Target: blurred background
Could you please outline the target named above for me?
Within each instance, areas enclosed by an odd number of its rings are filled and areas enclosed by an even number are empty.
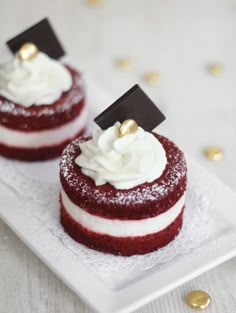
[[[235,177],[236,165],[235,159],[236,153],[236,0],[120,0],[0,0],[0,60],[4,53],[6,41],[43,18],[48,17],[67,52],[65,61],[77,67],[100,88],[101,93],[107,94],[114,100],[130,88],[133,84],[138,83],[158,105],[168,119],[160,126],[160,131],[164,132],[194,158],[236,191],[236,181]],[[214,162],[205,156],[204,149],[213,146],[220,147],[222,160]],[[58,295],[66,294],[67,302],[71,299],[71,306],[79,307],[70,293],[61,282]],[[228,308],[223,312],[233,312],[235,299],[230,298]],[[215,271],[211,277],[224,277],[223,267]],[[42,269],[41,274],[47,276],[46,271],[43,265],[39,265]],[[31,256],[33,264],[39,262],[35,257]],[[57,287],[57,279],[53,278]],[[26,256],[30,253],[27,248]],[[143,309],[139,312],[147,312]]]
[[[138,82],[164,112],[168,119],[159,128],[164,131],[186,151],[236,190],[236,181],[231,171],[236,168],[234,158],[236,151],[236,6],[236,0],[178,0],[167,0],[163,1],[151,0],[42,0],[38,1],[26,0],[1,0],[0,23],[2,47],[7,40],[45,17],[50,19],[67,52],[66,61],[74,65],[83,72],[115,100],[134,84]],[[203,149],[215,144],[224,150],[222,162],[211,162],[204,157]]]

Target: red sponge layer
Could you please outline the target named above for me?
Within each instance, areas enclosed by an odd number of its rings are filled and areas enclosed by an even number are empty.
[[[61,203],[61,222],[64,227],[65,231],[75,240],[80,243],[88,247],[102,252],[115,254],[116,255],[130,256],[136,254],[145,254],[156,250],[166,245],[170,242],[176,237],[180,230],[182,225],[184,207],[182,211],[175,221],[163,230],[162,231],[144,236],[134,237],[116,237],[104,234],[97,233],[85,228],[80,224],[76,221],[73,218],[66,210],[62,202]]]
[[[80,143],[90,138],[79,138],[72,142],[63,152],[60,164],[60,176],[62,187],[72,202],[91,214],[111,219],[122,219],[126,220],[133,219],[133,220],[154,217],[170,209],[182,196],[186,189],[186,179],[187,170],[184,155],[173,142],[164,137],[154,133],[153,134],[161,143],[166,152],[167,164],[163,174],[157,179],[150,183],[145,183],[130,189],[116,189],[108,183],[100,186],[96,186],[93,180],[81,172],[81,168],[75,163],[75,159],[81,152],[79,146]]]
[[[55,158],[60,156],[65,146],[73,139],[84,134],[85,130],[86,129],[83,129],[71,139],[71,138],[56,145],[39,148],[36,148],[32,149],[26,148],[12,147],[4,145],[0,143],[0,155],[2,155],[8,158],[10,158],[25,161],[34,161],[47,160]]]

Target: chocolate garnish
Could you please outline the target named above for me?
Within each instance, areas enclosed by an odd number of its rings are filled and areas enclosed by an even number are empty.
[[[8,41],[7,40],[7,44],[10,49],[14,54],[20,49],[22,45],[28,42],[32,42],[37,46],[39,50],[45,53],[50,57],[56,59],[58,59],[66,54],[54,31],[52,27],[47,18],[46,18],[31,27]]]
[[[147,131],[151,131],[157,126],[165,120],[165,117],[152,101],[139,86],[140,85],[136,84],[110,106],[95,118],[94,120],[102,129],[106,129],[111,126],[118,121],[121,123],[127,119],[132,119],[136,121],[138,125]]]

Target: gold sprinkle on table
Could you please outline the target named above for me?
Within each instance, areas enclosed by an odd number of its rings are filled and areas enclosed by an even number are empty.
[[[88,5],[93,6],[98,6],[103,4],[103,0],[87,0]]]
[[[36,45],[32,43],[26,43],[22,45],[17,54],[20,59],[20,60],[24,61],[28,60],[32,60],[36,57],[38,53],[38,49]]]
[[[149,84],[153,86],[155,86],[159,85],[160,81],[160,76],[158,72],[153,71],[149,71],[149,72],[144,73],[143,77],[145,81]]]
[[[210,160],[215,161],[220,161],[223,157],[223,149],[221,147],[217,146],[210,146],[206,148],[205,147],[204,153],[206,157]]]
[[[131,59],[127,57],[123,58],[121,58],[116,60],[116,63],[117,67],[118,67],[123,70],[129,70],[133,67],[133,63]]]
[[[204,309],[208,307],[211,302],[211,298],[208,293],[205,292],[200,290],[196,290],[189,293],[186,298],[186,303],[193,308],[200,309]]]
[[[222,73],[223,69],[223,68],[222,64],[218,63],[213,63],[208,66],[208,70],[211,74],[216,76]]]
[[[128,134],[136,132],[138,128],[138,125],[135,120],[131,119],[128,119],[124,121],[123,122],[120,126],[118,132],[118,136],[121,137],[122,137]]]

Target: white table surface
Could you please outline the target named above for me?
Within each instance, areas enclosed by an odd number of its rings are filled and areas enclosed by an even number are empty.
[[[68,52],[69,61],[85,72],[115,98],[119,96],[138,81],[156,102],[168,117],[161,127],[187,152],[236,191],[235,165],[236,143],[236,0],[164,0],[104,0],[102,7],[89,7],[86,0],[0,0],[0,43],[48,15]],[[52,273],[16,236],[4,223],[0,220],[0,313],[73,313],[77,312],[84,313],[91,312],[89,308]],[[236,258],[206,273],[142,308],[136,312],[143,313],[165,312],[172,313],[180,312],[184,313],[193,312],[184,302],[185,293],[193,289],[200,289],[208,291],[213,299],[212,305],[205,311],[211,313],[233,313],[236,308]],[[206,145],[218,144],[225,149],[224,160],[215,163],[207,160],[202,154],[202,150]],[[149,87],[142,79],[143,72],[156,69],[161,75],[160,87]],[[131,71],[120,71],[115,65],[115,59],[130,56],[135,65]],[[206,67],[210,62],[219,62],[224,66],[224,70],[220,76],[214,77],[207,72]]]

